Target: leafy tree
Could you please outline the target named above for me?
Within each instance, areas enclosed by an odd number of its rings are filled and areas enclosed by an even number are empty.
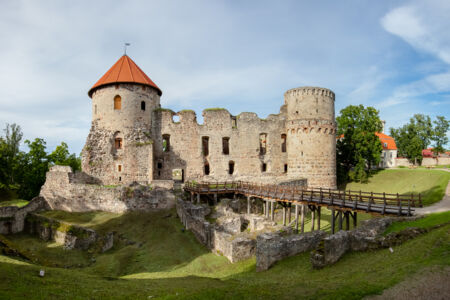
[[[382,123],[379,117],[378,112],[375,108],[371,107],[366,108],[362,105],[356,106],[350,105],[340,111],[340,115],[336,118],[338,130],[337,153],[338,181],[342,182],[348,179],[356,181],[366,181],[372,165],[377,165],[380,161],[382,149],[382,145],[375,133],[382,130]]]
[[[49,160],[52,164],[57,165],[66,165],[71,167],[73,171],[81,170],[81,159],[74,154],[70,154],[68,149],[68,145],[64,142],[62,142],[61,145],[57,146],[55,150],[50,154],[49,155]]]
[[[26,139],[25,143],[28,147],[29,151],[21,156],[21,161],[22,169],[20,187],[18,193],[19,197],[26,199],[30,199],[38,195],[41,187],[45,182],[45,177],[49,167],[49,161],[48,156],[45,150],[46,148],[46,143],[43,139],[37,138],[32,142]]]
[[[5,137],[0,139],[0,189],[18,189],[17,178],[17,174],[20,167],[18,163],[19,148],[21,139],[23,135],[20,127],[16,124],[7,124],[4,130],[5,134]]]
[[[445,152],[445,150],[443,146],[447,144],[448,142],[447,132],[448,132],[450,126],[450,122],[443,116],[436,116],[437,120],[433,121],[434,125],[435,123],[433,138],[431,139],[435,142],[434,146],[433,151],[435,154]]]
[[[414,161],[415,164],[422,161],[422,150],[427,148],[429,145],[431,140],[433,140],[435,135],[430,117],[422,114],[415,114],[408,123],[401,127],[396,129],[394,128],[390,128],[390,135],[395,139],[398,150],[398,156],[407,157],[410,161]]]

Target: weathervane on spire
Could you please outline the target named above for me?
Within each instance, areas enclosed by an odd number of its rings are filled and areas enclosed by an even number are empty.
[[[130,46],[132,44],[128,43],[124,43],[124,55],[126,55],[127,46]]]

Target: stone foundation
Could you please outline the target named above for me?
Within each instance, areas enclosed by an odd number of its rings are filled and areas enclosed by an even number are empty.
[[[256,270],[261,271],[269,269],[275,262],[294,255],[315,249],[320,242],[325,237],[326,233],[322,231],[317,231],[301,234],[292,234],[292,231],[289,227],[289,231],[284,232],[268,233],[262,234],[257,237],[256,250]]]
[[[225,199],[216,207],[216,211],[212,214],[210,208],[206,206],[196,205],[179,199],[177,202],[177,213],[183,225],[195,235],[198,241],[216,253],[227,257],[232,263],[250,258],[255,255],[257,235],[264,232],[280,230],[282,227],[273,222],[268,221],[259,215],[247,214],[240,214],[233,211],[232,207],[239,211],[239,205],[235,205],[239,200],[233,201]],[[209,215],[212,217],[217,217],[215,225],[205,220],[205,217]]]
[[[84,173],[80,172],[73,173],[70,167],[66,166],[53,166],[47,173],[46,181],[44,185],[41,189],[40,195],[46,200],[52,210],[61,210],[75,212],[81,212],[98,210],[116,213],[128,211],[146,211],[158,209],[167,209],[173,207],[175,201],[175,197],[172,191],[173,185],[173,181],[158,181],[152,182],[152,185],[141,185],[137,183],[130,184],[126,186],[107,186],[96,184],[96,179]]]
[[[30,234],[36,235],[41,239],[45,241],[49,241],[51,240],[63,246],[65,250],[78,249],[85,250],[92,249],[99,252],[104,252],[113,247],[114,241],[114,234],[111,232],[104,235],[99,235],[95,230],[71,224],[36,214],[29,214],[25,221],[25,231]]]

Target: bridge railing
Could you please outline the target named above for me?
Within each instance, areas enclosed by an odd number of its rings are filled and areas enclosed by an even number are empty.
[[[199,193],[215,193],[240,192],[246,194],[251,194],[265,198],[293,201],[308,201],[308,199],[319,199],[319,204],[322,199],[328,199],[332,204],[334,199],[344,203],[347,201],[354,202],[367,203],[371,205],[376,205],[404,207],[422,207],[422,203],[421,194],[408,194],[404,195],[398,194],[380,193],[344,190],[340,190],[316,188],[306,189],[299,186],[295,186],[267,184],[239,181],[230,181],[220,182],[186,182],[184,190]]]

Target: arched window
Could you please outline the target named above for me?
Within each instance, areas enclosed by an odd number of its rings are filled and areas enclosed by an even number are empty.
[[[163,134],[162,139],[163,137],[163,146],[162,144],[163,148],[163,152],[169,152],[170,148],[170,135],[168,134]]]
[[[122,142],[122,138],[115,138],[115,149],[122,149],[123,144]]]
[[[121,97],[118,95],[117,94],[114,98],[114,110],[120,110],[121,108]]]
[[[142,101],[141,104],[141,110],[144,111],[145,111],[146,107],[146,105],[145,101]]]

